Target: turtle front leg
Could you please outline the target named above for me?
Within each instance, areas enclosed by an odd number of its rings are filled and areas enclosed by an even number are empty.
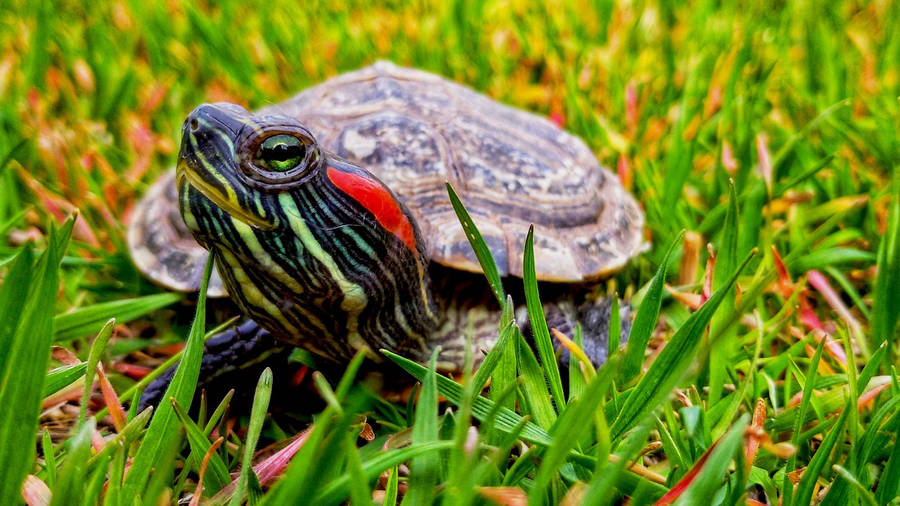
[[[251,319],[228,328],[206,341],[201,364],[197,392],[206,389],[212,399],[220,398],[233,386],[247,385],[247,391],[252,391],[254,384],[265,367],[277,367],[285,365],[293,347],[278,341],[267,331]],[[177,366],[173,366],[161,376],[148,385],[140,399],[140,410],[149,406],[158,406],[174,376]]]

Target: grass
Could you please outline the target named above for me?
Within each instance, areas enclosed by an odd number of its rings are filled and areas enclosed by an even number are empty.
[[[890,504],[900,494],[900,384],[896,376],[900,272],[900,4],[891,1],[783,2],[529,2],[304,3],[272,2],[255,7],[231,0],[212,5],[130,1],[62,2],[13,0],[0,7],[0,368],[0,453],[6,468],[0,484],[0,504],[167,503],[192,496],[216,503],[354,502],[553,504],[653,503]],[[540,318],[534,319],[538,355],[524,343],[512,318],[512,305],[539,306],[538,285],[526,278],[527,300],[509,301],[499,283],[493,289],[508,311],[497,324],[500,342],[477,369],[456,382],[394,354],[385,354],[423,384],[417,402],[391,403],[357,379],[358,360],[338,379],[314,376],[321,407],[290,417],[268,415],[271,378],[261,378],[250,419],[228,414],[228,399],[188,411],[205,319],[219,322],[236,314],[220,307],[194,307],[144,281],[127,258],[123,225],[136,198],[174,159],[183,115],[202,101],[230,100],[252,108],[281,100],[301,88],[382,57],[469,84],[499,100],[547,115],[584,139],[637,197],[645,210],[650,250],[600,287],[621,295],[637,310],[630,338],[600,370],[574,365],[567,386],[554,366],[543,368],[556,341]],[[131,400],[142,376],[190,335],[170,402],[140,414]],[[481,256],[489,280],[497,281],[490,257]],[[85,417],[78,416],[86,389]]]

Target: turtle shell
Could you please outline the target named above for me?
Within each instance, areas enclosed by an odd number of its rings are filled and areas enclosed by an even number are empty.
[[[368,67],[334,77],[281,103],[260,109],[260,113],[293,116],[307,126],[325,149],[372,172],[391,188],[412,212],[420,228],[431,260],[449,267],[476,272],[481,269],[448,199],[445,183],[449,182],[460,196],[492,252],[501,275],[521,276],[524,243],[530,224],[534,225],[534,248],[537,278],[546,281],[576,282],[600,278],[621,268],[642,246],[643,215],[637,203],[610,171],[602,167],[585,143],[544,118],[495,101],[467,87],[423,71],[400,67],[388,62],[378,62]],[[170,287],[182,289],[188,284],[198,287],[197,266],[177,269],[166,267],[170,277],[178,277],[178,270],[192,279],[177,286],[155,275],[153,266],[135,258],[141,270]],[[144,249],[141,256],[147,259],[165,253],[161,247],[147,252],[148,233],[136,233],[132,248]],[[149,213],[149,203],[138,205],[136,223]],[[183,261],[197,262],[192,256],[180,253]]]

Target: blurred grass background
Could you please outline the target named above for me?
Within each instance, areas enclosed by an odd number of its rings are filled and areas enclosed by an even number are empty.
[[[178,129],[185,114],[202,101],[230,100],[252,108],[278,101],[311,84],[382,58],[432,71],[470,85],[499,100],[548,115],[585,139],[605,164],[618,169],[646,207],[652,240],[663,245],[680,229],[714,231],[708,212],[720,203],[730,176],[741,194],[760,177],[759,150],[771,151],[770,185],[834,155],[817,180],[812,204],[885,189],[898,158],[897,131],[900,47],[899,12],[895,2],[651,2],[395,2],[268,2],[262,6],[233,1],[215,3],[12,1],[0,13],[0,153],[11,154],[14,162],[3,170],[0,197],[0,223],[8,223],[24,208],[31,207],[24,223],[41,225],[46,211],[59,217],[72,205],[82,209],[84,219],[75,237],[93,250],[121,251],[121,222],[134,199],[176,157]],[[878,221],[858,219],[864,236],[878,234]],[[747,250],[757,235],[750,230],[742,244]]]
[[[141,279],[130,263],[123,240],[129,209],[155,177],[174,163],[182,118],[200,102],[228,100],[253,108],[277,102],[311,84],[380,59],[425,69],[471,86],[500,101],[543,114],[583,138],[644,205],[652,250],[614,279],[620,294],[637,292],[659,266],[666,246],[685,228],[685,245],[675,251],[660,327],[677,329],[697,305],[705,278],[706,242],[728,251],[730,269],[752,249],[759,248],[752,285],[763,287],[730,303],[713,320],[713,331],[726,329],[734,344],[705,351],[693,401],[711,406],[722,397],[725,379],[740,388],[740,411],[752,412],[754,399],[766,398],[777,419],[772,437],[794,425],[788,402],[801,389],[796,362],[816,370],[808,332],[821,329],[853,339],[851,363],[861,369],[881,342],[895,343],[898,302],[896,259],[876,260],[878,248],[892,233],[887,212],[897,191],[900,160],[900,7],[896,1],[611,1],[528,2],[524,1],[306,2],[203,2],[7,0],[0,8],[0,265],[6,264],[20,243],[48,244],[50,222],[60,222],[77,207],[81,213],[60,275],[57,313],[160,290]],[[757,330],[727,328],[727,322],[752,315],[761,323],[763,359],[750,365]],[[57,325],[56,340],[67,341],[98,331],[99,315],[85,327]],[[838,409],[841,380],[832,375],[827,406],[816,406],[818,417]],[[661,457],[657,462],[671,486],[686,470]],[[113,339],[112,356],[147,345],[146,340]],[[707,426],[701,444],[682,458],[695,463],[712,440]],[[770,457],[758,466],[783,479],[784,462]],[[736,223],[729,223],[729,180],[734,180]],[[838,353],[822,356],[832,374],[842,367]],[[882,439],[888,449],[872,457],[872,465],[884,466],[892,438]],[[880,372],[890,374],[897,354],[891,348]],[[71,347],[83,360],[88,344],[79,339]],[[789,468],[808,464],[812,445]],[[666,426],[681,427],[667,407]],[[824,421],[803,442],[831,427]],[[882,267],[882,283],[876,287],[875,261]],[[867,485],[879,475],[857,474]],[[168,297],[146,307],[172,302]]]

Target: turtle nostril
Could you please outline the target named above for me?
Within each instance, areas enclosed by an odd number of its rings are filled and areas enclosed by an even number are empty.
[[[199,121],[195,118],[191,118],[189,123],[191,131],[196,132],[199,128]]]

